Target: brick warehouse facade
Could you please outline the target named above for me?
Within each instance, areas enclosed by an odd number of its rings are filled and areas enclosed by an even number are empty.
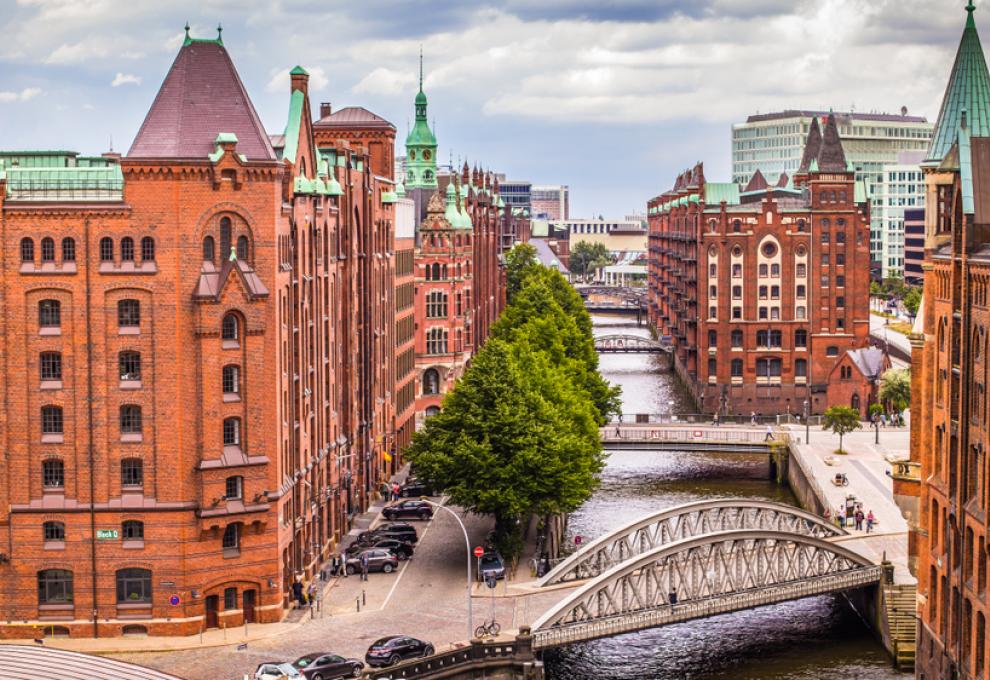
[[[673,188],[648,202],[649,238],[649,319],[659,335],[669,338],[674,347],[674,364],[703,412],[727,414],[802,413],[807,400],[810,413],[820,413],[834,403],[852,405],[865,416],[874,390],[859,370],[832,370],[848,356],[856,366],[875,365],[875,361],[864,355],[868,343],[869,241],[869,207],[863,188],[846,162],[833,116],[828,117],[821,128],[817,118],[811,126],[801,167],[793,179],[785,176],[770,186],[758,171],[746,186],[706,182],[702,163],[678,177]]]
[[[64,152],[0,154],[0,221],[3,231],[3,305],[0,312],[7,369],[0,377],[6,398],[0,420],[5,472],[0,478],[0,580],[4,584],[0,636],[31,637],[37,624],[58,627],[74,637],[130,633],[191,634],[207,627],[280,620],[293,578],[308,578],[338,542],[396,460],[397,432],[408,431],[410,408],[397,412],[394,210],[389,131],[380,125],[313,128],[304,69],[292,71],[288,120],[283,135],[266,134],[221,40],[198,40],[187,37],[126,157],[85,158]]]
[[[923,301],[912,336],[912,386],[911,459],[901,464],[902,475],[895,475],[895,493],[911,527],[909,548],[918,581],[918,606],[919,629],[916,668],[918,678],[986,678],[988,654],[988,539],[987,518],[990,511],[990,468],[987,457],[990,444],[990,415],[986,396],[990,353],[990,254],[986,251],[990,233],[990,78],[970,3],[964,30],[929,150],[922,165],[926,185]]]

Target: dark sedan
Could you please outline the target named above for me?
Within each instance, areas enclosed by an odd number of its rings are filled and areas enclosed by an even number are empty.
[[[420,500],[404,500],[386,507],[382,510],[382,514],[386,519],[391,520],[402,518],[416,518],[424,521],[433,517],[433,508],[428,502]]]
[[[307,680],[331,680],[348,677],[360,677],[363,672],[364,663],[360,659],[348,658],[326,652],[306,654],[295,661],[291,664],[301,671]]]
[[[400,495],[404,498],[415,498],[423,496],[430,496],[434,495],[432,488],[424,482],[415,479],[411,479],[401,486],[400,491]]]
[[[371,549],[363,551],[359,554],[348,559],[345,566],[347,574],[352,575],[361,571],[362,566],[361,563],[362,556],[367,555],[369,563],[368,568],[368,572],[381,571],[385,573],[390,573],[398,567],[398,560],[396,556],[387,550]]]
[[[349,557],[358,554],[366,549],[375,548],[391,551],[401,562],[412,557],[414,549],[410,542],[391,538],[374,538],[364,544],[356,543],[347,548],[346,552]]]
[[[371,666],[390,666],[407,659],[425,657],[434,655],[434,648],[432,644],[418,639],[406,636],[390,636],[378,640],[371,645],[366,655],[366,663]]]
[[[373,530],[361,532],[358,537],[358,542],[365,544],[373,540],[389,538],[405,541],[415,544],[418,540],[418,536],[415,527],[407,523],[395,523],[393,522],[379,526]]]

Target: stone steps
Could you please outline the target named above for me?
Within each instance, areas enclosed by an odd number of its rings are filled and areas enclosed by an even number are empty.
[[[914,667],[916,650],[917,622],[916,617],[916,585],[911,585],[884,586],[883,597],[887,629],[896,664],[899,669],[910,669]]]

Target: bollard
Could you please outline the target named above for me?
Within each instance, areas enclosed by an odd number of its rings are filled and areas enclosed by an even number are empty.
[[[360,612],[361,610],[361,602],[360,598],[356,598],[356,608],[357,612]]]
[[[366,605],[366,592],[363,588],[361,598],[363,606],[364,605]]]

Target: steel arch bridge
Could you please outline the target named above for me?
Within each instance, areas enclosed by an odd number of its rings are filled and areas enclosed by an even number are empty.
[[[596,351],[607,353],[621,353],[668,352],[672,351],[673,347],[651,339],[632,335],[607,335],[594,337],[594,344]]]
[[[599,575],[546,612],[532,625],[534,649],[544,649],[574,642],[614,635],[826,593],[872,585],[881,582],[882,568],[849,549],[816,536],[764,530],[730,530],[686,538],[652,549],[628,560]],[[676,604],[671,603],[671,593],[676,593]]]
[[[824,538],[843,535],[845,531],[813,514],[792,506],[760,500],[717,499],[690,503],[666,509],[627,524],[583,546],[555,567],[536,583],[539,587],[593,578],[630,559],[659,547],[679,540],[723,531],[748,529],[780,532]]]

